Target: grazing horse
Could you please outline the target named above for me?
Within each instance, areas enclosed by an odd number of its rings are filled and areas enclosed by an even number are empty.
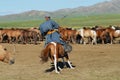
[[[46,47],[46,48],[42,50],[41,54],[41,58],[43,62],[47,62],[48,61],[48,57],[51,59],[54,64],[55,70],[56,73],[60,73],[59,72],[57,69],[57,68],[61,70],[61,69],[58,65],[57,67],[58,58],[62,58],[64,62],[64,59],[63,58],[65,57],[71,69],[72,68],[73,69],[72,65],[71,65],[69,60],[68,53],[64,52],[64,49],[62,45],[54,42],[50,42]]]
[[[11,64],[14,64],[14,59],[11,55],[11,53],[10,53],[4,48],[0,45],[0,61]]]
[[[85,38],[89,38],[87,39],[91,38],[92,40],[92,44],[97,44],[96,39],[97,35],[95,31],[90,29],[84,29],[86,28],[78,30],[78,33],[82,38],[83,43],[86,44],[85,39]]]
[[[112,45],[113,43],[113,39],[116,38],[120,37],[120,30],[116,30],[109,27],[110,28],[106,28],[105,32],[106,30],[106,33],[109,33],[110,37],[110,41]]]

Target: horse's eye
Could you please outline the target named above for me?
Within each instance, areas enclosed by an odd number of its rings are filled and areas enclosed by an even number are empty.
[[[8,51],[6,50],[8,49],[4,48],[5,51]]]

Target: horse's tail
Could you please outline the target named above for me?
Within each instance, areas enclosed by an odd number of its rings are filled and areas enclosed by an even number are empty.
[[[47,47],[41,51],[41,56],[40,57],[42,61],[43,62],[47,62],[48,60],[49,54],[49,50],[51,50]]]

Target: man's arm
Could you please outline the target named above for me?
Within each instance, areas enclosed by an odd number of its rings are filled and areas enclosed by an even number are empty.
[[[59,25],[54,21],[52,21],[52,24],[54,29],[58,29],[59,27]]]
[[[42,36],[45,36],[45,33],[44,33],[42,28],[40,24],[40,26],[39,29]]]

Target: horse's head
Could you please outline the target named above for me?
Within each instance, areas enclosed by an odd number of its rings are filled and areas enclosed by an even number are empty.
[[[46,48],[42,50],[39,57],[41,58],[41,63],[44,63],[48,61],[48,58],[49,50],[47,46]]]
[[[15,58],[10,54],[12,53],[7,52],[5,58],[4,57],[4,62],[11,64],[10,65],[15,63]]]
[[[13,64],[14,64],[15,60],[15,58],[13,58],[12,54],[8,52],[6,48],[3,48],[0,44],[0,61],[2,61],[6,63]]]

